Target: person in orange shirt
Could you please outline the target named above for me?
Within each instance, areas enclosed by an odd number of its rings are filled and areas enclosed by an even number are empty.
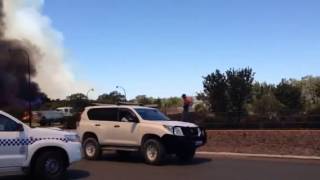
[[[184,94],[182,95],[183,105],[183,110],[182,117],[182,121],[187,122],[191,121],[190,120],[189,118],[189,114],[190,106],[191,108],[193,102],[192,97],[187,97],[186,94]]]

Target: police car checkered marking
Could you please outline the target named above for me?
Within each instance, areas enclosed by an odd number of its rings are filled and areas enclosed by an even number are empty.
[[[32,138],[24,138],[8,139],[0,139],[0,147],[3,146],[22,146],[31,145],[38,141],[47,140],[56,140],[61,141],[67,143],[70,141],[66,138],[34,138],[30,137]]]

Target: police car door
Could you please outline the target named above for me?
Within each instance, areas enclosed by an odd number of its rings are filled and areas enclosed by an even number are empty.
[[[25,140],[25,133],[23,132],[23,128],[20,127],[22,126],[13,120],[1,114],[0,115],[0,171],[2,167],[3,168],[9,168],[20,167],[25,159],[26,157],[26,148],[24,144],[23,143]]]

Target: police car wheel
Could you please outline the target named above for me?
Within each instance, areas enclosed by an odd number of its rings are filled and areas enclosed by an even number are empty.
[[[83,143],[83,149],[85,157],[88,160],[98,160],[100,158],[101,152],[100,145],[97,140],[96,138],[90,137],[88,138],[86,138]]]
[[[56,151],[50,151],[40,154],[39,156],[35,162],[33,172],[33,176],[35,179],[56,180],[62,179],[66,179],[66,175],[67,163],[65,159],[62,157],[64,157],[60,152]]]

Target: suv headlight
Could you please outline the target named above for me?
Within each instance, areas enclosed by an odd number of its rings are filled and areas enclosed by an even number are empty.
[[[70,142],[80,142],[80,137],[77,135],[66,135],[64,136],[67,141]]]
[[[176,127],[164,125],[165,128],[172,134],[176,136],[184,136],[183,132],[181,128],[182,127]]]
[[[168,130],[171,134],[174,134],[173,127],[171,126],[163,125],[164,128]]]
[[[174,127],[174,135],[179,136],[184,136],[183,132],[181,128],[182,127]]]
[[[199,127],[198,128],[198,136],[201,136],[205,134],[203,129]]]

